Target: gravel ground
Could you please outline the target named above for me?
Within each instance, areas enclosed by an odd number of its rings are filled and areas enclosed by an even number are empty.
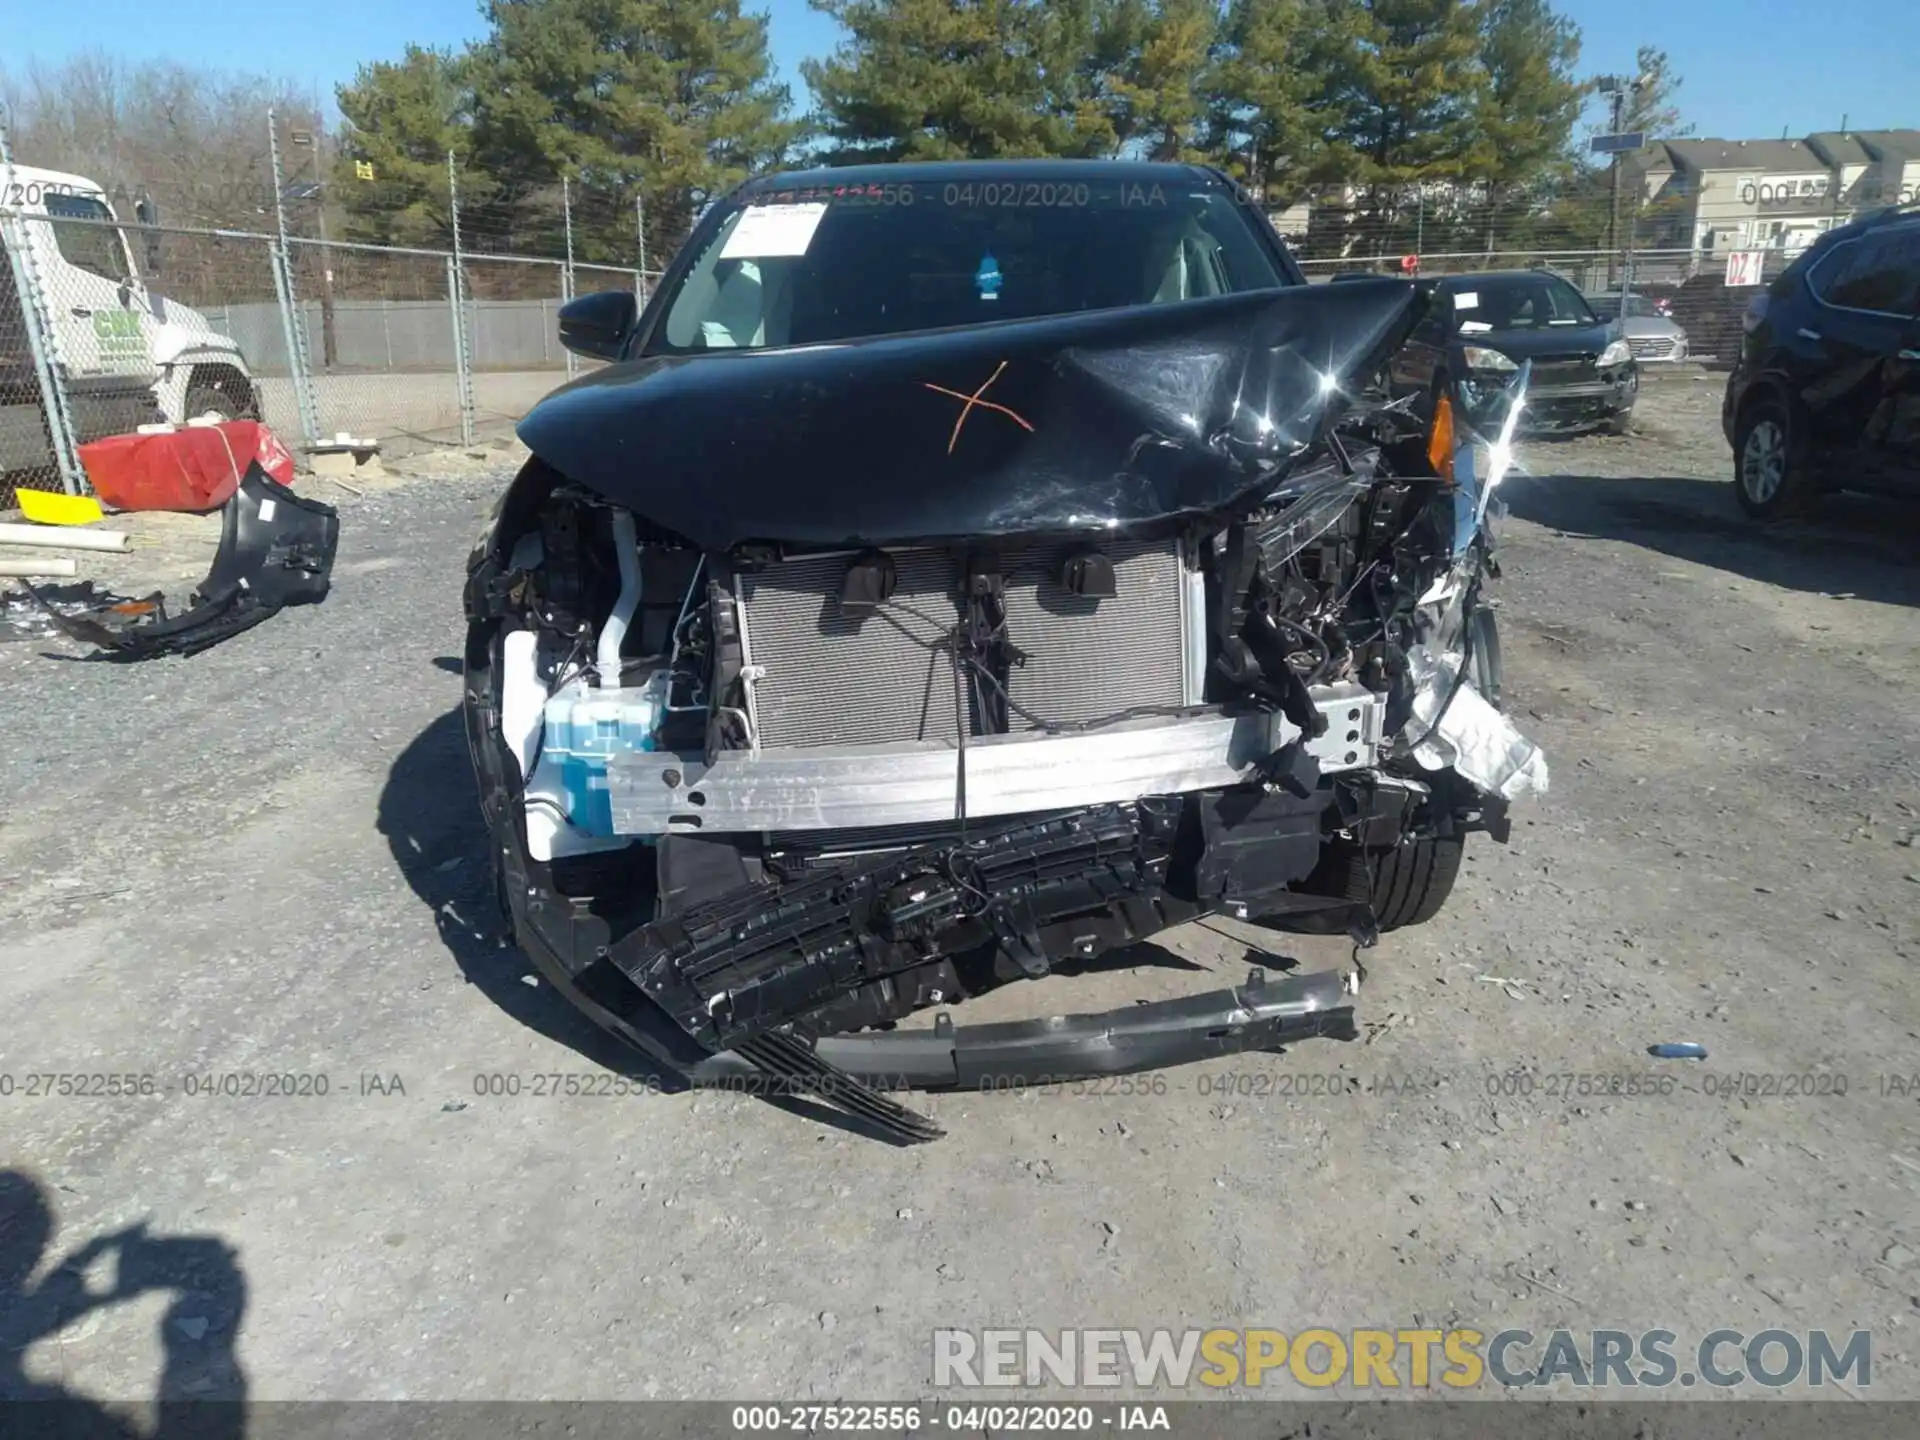
[[[1920,942],[1920,727],[1911,702],[1920,681],[1920,526],[1911,507],[1847,499],[1816,523],[1763,534],[1734,509],[1712,378],[1651,381],[1638,436],[1528,446],[1500,583],[1509,707],[1552,757],[1553,794],[1519,816],[1510,847],[1478,841],[1449,910],[1370,954],[1363,1041],[1166,1073],[1162,1094],[929,1097],[948,1138],[913,1150],[868,1141],[815,1111],[727,1096],[482,1098],[475,1077],[593,1071],[620,1060],[497,935],[458,712],[459,564],[507,470],[499,460],[340,498],[344,534],[334,596],[194,659],[132,668],[80,663],[60,644],[0,644],[0,1071],[14,1078],[0,1116],[0,1387],[59,1386],[96,1398],[247,1394],[255,1398],[901,1397],[925,1390],[936,1326],[1617,1327],[1873,1330],[1873,1395],[1920,1399],[1920,1080],[1912,968]],[[1237,980],[1263,944],[1315,968],[1344,961],[1345,947],[1225,925],[1186,927],[1123,965],[988,996],[974,1017],[1107,1007]],[[187,1076],[254,1073],[327,1078],[326,1096],[186,1096]],[[120,1236],[111,1304],[63,1292],[54,1261]],[[158,1096],[26,1096],[30,1073],[156,1076]],[[1563,1074],[1672,1079],[1671,1094],[1549,1093]],[[157,575],[204,569],[191,526],[142,550]],[[1819,1094],[1709,1095],[1744,1073],[1814,1078]],[[1706,1063],[1651,1061],[1648,1044],[1701,1040]]]

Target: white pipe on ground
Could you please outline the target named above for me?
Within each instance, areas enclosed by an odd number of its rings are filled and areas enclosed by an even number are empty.
[[[50,557],[43,560],[22,560],[0,559],[0,577],[33,578],[71,578],[77,575],[77,564],[73,559]]]
[[[0,523],[0,544],[52,549],[67,549],[110,552],[126,552],[132,550],[130,538],[127,532],[29,524]]]

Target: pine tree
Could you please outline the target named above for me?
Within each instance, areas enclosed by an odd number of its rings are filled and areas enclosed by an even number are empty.
[[[829,58],[804,62],[801,70],[816,96],[818,134],[832,146],[822,158],[832,161],[1068,156],[1094,157],[1112,153],[1119,139],[1112,120],[1108,73],[1128,57],[1115,51],[1114,38],[1125,5],[1106,0],[811,0],[813,6],[839,21],[848,37]]]
[[[491,0],[487,11],[493,32],[468,58],[469,81],[475,96],[474,152],[478,164],[514,191],[566,175],[619,197],[611,212],[631,216],[633,198],[643,194],[658,254],[684,235],[700,205],[743,179],[784,159],[799,131],[787,117],[790,94],[773,80],[765,16],[742,14],[740,0]],[[597,237],[577,237],[592,259]]]
[[[1378,188],[1431,179],[1456,179],[1470,173],[1475,158],[1479,118],[1488,75],[1480,59],[1482,5],[1461,0],[1329,0],[1330,27],[1325,119],[1331,144],[1323,165],[1337,170],[1339,178]]]
[[[1205,81],[1208,147],[1215,158],[1266,200],[1294,199],[1305,177],[1313,175],[1327,143],[1323,105],[1330,56],[1326,6],[1313,0],[1231,0]]]
[[[1207,105],[1205,83],[1220,17],[1216,0],[1128,0],[1107,12],[1108,54],[1121,51],[1104,91],[1120,145],[1148,160],[1201,160]]]
[[[362,64],[352,82],[336,88],[336,100],[346,124],[339,138],[330,189],[347,214],[347,238],[372,243],[444,248],[452,243],[447,161],[450,150],[463,159],[471,157],[471,97],[462,84],[457,57],[442,51],[410,45],[400,61]]]
[[[1573,78],[1581,47],[1578,26],[1554,12],[1547,0],[1493,0],[1486,17],[1481,53],[1487,81],[1481,97],[1476,167],[1484,177],[1509,182],[1529,182],[1565,174],[1573,160],[1570,138],[1591,87]]]

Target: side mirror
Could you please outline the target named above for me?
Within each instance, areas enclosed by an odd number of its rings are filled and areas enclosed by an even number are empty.
[[[593,358],[617,360],[638,319],[639,310],[635,295],[628,291],[602,291],[578,297],[562,306],[558,314],[558,336],[563,347],[575,353]]]
[[[162,268],[162,250],[161,237],[155,228],[159,223],[157,207],[150,198],[142,197],[135,201],[135,216],[139,224],[146,229],[144,248],[145,252],[145,267],[149,274],[158,275]]]

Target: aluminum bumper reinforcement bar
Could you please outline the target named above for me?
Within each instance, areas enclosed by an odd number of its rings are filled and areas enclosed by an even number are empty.
[[[622,835],[818,830],[944,822],[956,820],[960,753],[940,742],[729,752],[704,765],[699,757],[653,750],[614,755],[607,767],[613,829]],[[1073,733],[980,737],[965,748],[967,814],[980,818],[1124,802],[1146,794],[1176,794],[1239,784],[1280,747],[1303,737],[1279,714],[1204,712],[1177,718],[1130,721]],[[1315,687],[1312,701],[1328,722],[1323,735],[1303,739],[1322,774],[1372,767],[1384,737],[1384,699],[1360,685]]]

